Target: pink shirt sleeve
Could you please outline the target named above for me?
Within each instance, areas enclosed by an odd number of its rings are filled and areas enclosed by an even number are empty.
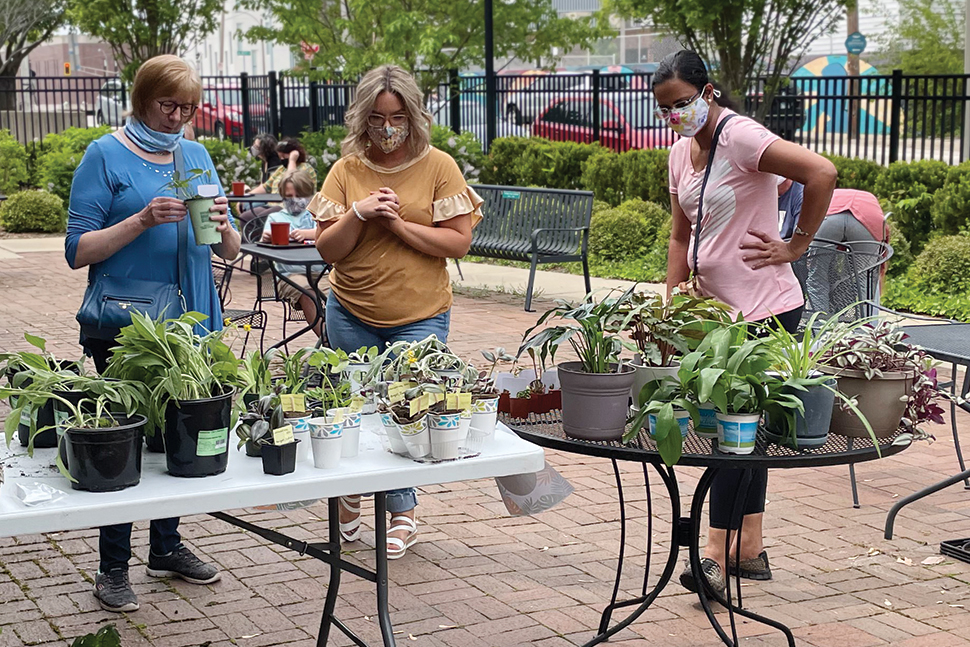
[[[683,138],[679,140],[672,146],[669,157],[668,162],[669,182],[668,180],[669,194],[677,195],[679,190],[678,188],[684,168],[684,157],[687,156],[689,162],[689,153],[690,139]]]
[[[762,125],[750,118],[733,118],[724,128],[718,146],[723,146],[732,151],[731,155],[732,159],[741,171],[749,173],[758,173],[760,161],[766,149],[780,138]]]

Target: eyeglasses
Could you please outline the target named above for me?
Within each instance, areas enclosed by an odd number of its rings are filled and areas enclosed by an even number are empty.
[[[398,114],[387,116],[377,113],[373,113],[368,116],[367,121],[369,126],[377,128],[382,127],[385,123],[385,121],[393,127],[403,126],[407,122],[408,118],[406,114]]]
[[[163,114],[168,115],[172,115],[177,110],[179,110],[181,117],[189,117],[195,114],[198,107],[198,105],[193,103],[181,104],[174,101],[157,101]]]
[[[688,106],[700,97],[703,91],[699,91],[689,99],[679,101],[673,105],[671,109],[660,107],[655,109],[654,113],[657,118],[664,121],[668,120],[672,111],[681,109]]]

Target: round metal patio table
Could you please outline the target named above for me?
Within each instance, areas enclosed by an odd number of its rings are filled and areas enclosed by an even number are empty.
[[[723,599],[711,589],[701,571],[699,540],[704,503],[714,478],[720,469],[757,468],[782,469],[839,465],[850,465],[896,454],[909,447],[911,440],[906,434],[884,440],[877,448],[870,439],[853,439],[831,433],[825,445],[813,449],[796,450],[768,442],[760,430],[754,452],[748,455],[725,454],[717,451],[717,441],[705,439],[691,432],[684,440],[683,454],[676,467],[700,467],[705,469],[695,488],[688,517],[681,516],[679,489],[674,468],[664,464],[653,442],[643,430],[631,443],[585,441],[567,437],[563,431],[559,411],[532,416],[528,419],[510,419],[505,414],[501,420],[521,437],[542,447],[586,456],[606,458],[611,461],[616,481],[620,516],[620,537],[616,577],[610,602],[603,611],[597,633],[584,647],[601,643],[636,620],[650,605],[671,580],[676,567],[680,547],[688,547],[690,566],[696,582],[704,584],[697,595],[713,627],[726,645],[739,645],[735,621],[735,613],[784,632],[789,645],[795,647],[794,637],[787,626],[742,608],[740,577],[734,577],[734,588],[729,579],[726,595]],[[623,568],[627,514],[619,466],[620,461],[639,463],[642,469],[646,498],[647,531],[646,560],[640,596],[618,601]],[[654,466],[666,489],[675,521],[671,530],[670,552],[660,578],[653,587],[649,586],[653,517],[648,465]],[[730,635],[718,622],[711,607],[710,597],[729,609]],[[611,625],[613,612],[626,607],[635,607],[626,618]],[[742,482],[735,505],[742,500],[750,479],[748,475]],[[737,592],[732,599],[732,587]]]

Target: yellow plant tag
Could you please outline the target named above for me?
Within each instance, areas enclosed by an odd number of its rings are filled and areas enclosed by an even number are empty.
[[[357,413],[361,412],[364,404],[366,400],[361,396],[357,396],[351,399],[349,408],[351,413]]]
[[[419,400],[419,404],[420,410],[426,410],[431,406],[432,402],[432,395],[425,393],[420,396]]]
[[[273,435],[274,445],[278,446],[287,444],[294,441],[293,427],[289,424],[273,430]]]
[[[463,410],[470,409],[472,405],[472,394],[468,392],[462,392],[458,394],[458,404],[457,409]]]
[[[450,392],[446,394],[445,406],[446,410],[451,411],[459,409],[459,394]]]
[[[332,422],[336,424],[336,423],[340,423],[344,421],[346,417],[345,411],[343,408],[339,408],[334,411],[334,413]]]
[[[389,401],[393,403],[399,402],[404,399],[404,394],[408,387],[406,382],[392,382],[387,386],[388,397]]]
[[[420,402],[420,398],[418,399],[414,399],[409,402],[410,412],[411,417],[415,416],[421,409]]]
[[[306,402],[304,394],[280,394],[280,400],[281,406],[284,412],[302,412],[306,410]]]

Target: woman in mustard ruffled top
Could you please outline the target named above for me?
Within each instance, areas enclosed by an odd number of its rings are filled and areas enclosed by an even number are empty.
[[[334,165],[308,208],[318,222],[317,250],[333,267],[330,278],[331,293],[326,305],[326,325],[330,346],[350,352],[364,346],[384,348],[388,342],[421,340],[432,334],[447,342],[452,296],[446,258],[461,258],[469,251],[473,228],[481,218],[481,199],[467,184],[456,162],[446,153],[430,146],[430,115],[423,107],[423,97],[414,79],[399,66],[385,65],[366,73],[358,86],[356,96],[346,115],[348,134],[342,145],[342,157]],[[391,517],[387,543],[388,558],[400,558],[417,539],[414,489],[387,492],[387,507]],[[355,541],[360,535],[360,497],[341,497],[340,532],[345,541]]]

